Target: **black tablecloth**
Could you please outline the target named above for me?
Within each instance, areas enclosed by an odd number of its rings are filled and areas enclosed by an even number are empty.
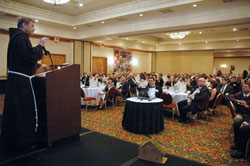
[[[145,134],[149,134],[158,133],[164,129],[164,117],[163,106],[163,102],[155,103],[141,103],[129,101],[127,100],[125,104],[125,109],[123,118],[122,125],[125,130],[130,131],[136,133]]]

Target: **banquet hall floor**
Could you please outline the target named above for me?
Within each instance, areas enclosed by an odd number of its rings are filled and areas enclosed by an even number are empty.
[[[124,107],[116,107],[112,108],[110,107],[106,110],[97,110],[93,108],[86,111],[83,107],[81,111],[82,115],[82,127],[108,135],[140,145],[145,143],[151,139],[157,141],[166,151],[169,154],[210,165],[246,165],[250,164],[246,160],[240,159],[234,159],[230,157],[231,152],[230,147],[232,146],[233,134],[229,138],[229,133],[233,121],[226,108],[222,108],[222,114],[220,118],[216,117],[208,118],[210,119],[208,123],[204,119],[199,119],[194,123],[179,123],[177,119],[172,120],[171,115],[164,118],[164,130],[157,134],[146,135],[140,134],[136,134],[123,130],[121,123],[122,122]]]

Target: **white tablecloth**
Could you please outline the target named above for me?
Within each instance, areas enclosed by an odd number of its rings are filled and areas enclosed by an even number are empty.
[[[130,97],[132,98],[128,98],[127,100],[132,102],[143,103],[158,103],[163,102],[163,100],[159,98],[156,98],[149,101],[150,100],[146,100],[142,99],[144,100],[139,99],[136,97]]]
[[[176,104],[180,101],[188,99],[188,93],[182,92],[176,92],[172,90],[164,89],[163,88],[163,92],[169,93],[172,97],[173,99],[172,103],[175,104]]]
[[[94,88],[82,88],[85,94],[85,97],[93,97],[97,98],[98,94],[98,92],[104,91],[102,90],[105,88],[101,87],[98,87]],[[81,104],[84,105],[86,104],[82,101]],[[104,99],[104,94],[103,97]],[[93,102],[92,104],[94,104]]]

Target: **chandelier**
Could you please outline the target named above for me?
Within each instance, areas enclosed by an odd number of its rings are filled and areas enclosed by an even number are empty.
[[[56,5],[68,3],[70,0],[43,0],[44,2],[49,3]]]
[[[175,39],[182,39],[189,34],[191,33],[188,31],[184,31],[186,32],[181,32],[167,33],[167,36],[168,34],[170,38]]]

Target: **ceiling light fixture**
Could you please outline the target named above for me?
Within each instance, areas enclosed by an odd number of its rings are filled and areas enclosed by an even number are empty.
[[[168,34],[170,38],[175,39],[182,39],[186,36],[192,32],[186,31],[184,32],[179,32],[171,33],[167,33],[167,36]]]
[[[233,27],[233,31],[236,31],[238,29],[234,28]]]
[[[74,27],[72,28],[75,30],[78,28]]]
[[[83,5],[83,3],[79,3],[79,6],[82,7]]]
[[[43,0],[44,2],[49,3],[54,5],[58,5],[67,3],[71,0]]]
[[[129,38],[126,38],[127,41]]]
[[[40,21],[37,19],[35,19],[36,24],[38,22]]]
[[[208,42],[209,41],[205,41],[206,45]]]
[[[140,15],[139,13],[139,16],[143,16],[142,12]]]
[[[103,21],[100,23],[104,24],[106,22]]]
[[[193,4],[193,7],[197,7],[197,4]]]
[[[201,30],[199,33],[200,34],[202,34]]]

